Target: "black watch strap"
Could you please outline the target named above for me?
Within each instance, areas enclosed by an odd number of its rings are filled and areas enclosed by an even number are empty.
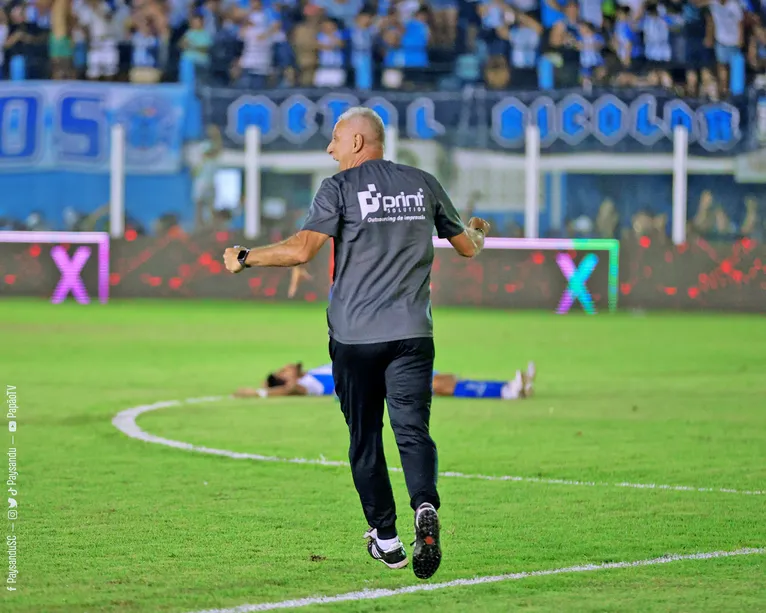
[[[250,251],[250,249],[245,248],[241,248],[237,257],[238,262],[244,267],[247,268],[252,267],[245,262]],[[235,248],[239,248],[239,245],[235,245]]]

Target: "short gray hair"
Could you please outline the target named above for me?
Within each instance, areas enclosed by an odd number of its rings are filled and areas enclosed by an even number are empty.
[[[385,146],[385,126],[381,117],[374,110],[367,107],[358,106],[347,109],[337,120],[336,125],[341,122],[358,116],[367,120],[371,125],[376,136],[380,142],[381,146]]]

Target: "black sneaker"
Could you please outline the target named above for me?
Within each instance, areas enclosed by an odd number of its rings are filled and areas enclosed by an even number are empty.
[[[441,559],[441,552],[439,540],[439,521],[437,512],[431,503],[422,503],[415,513],[415,528],[416,538],[413,553],[413,569],[415,576],[421,579],[428,579],[436,572],[439,567]]]
[[[390,568],[395,569],[399,569],[405,567],[409,561],[402,543],[399,542],[388,550],[384,551],[378,546],[377,539],[377,530],[372,528],[363,536],[368,539],[367,546],[368,552],[373,559],[380,561]]]

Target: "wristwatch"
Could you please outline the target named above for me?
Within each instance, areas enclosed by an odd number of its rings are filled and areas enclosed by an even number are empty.
[[[239,245],[235,245],[234,248],[241,248],[237,257],[238,262],[245,268],[249,268],[252,267],[245,262],[250,251],[250,249],[240,247]]]

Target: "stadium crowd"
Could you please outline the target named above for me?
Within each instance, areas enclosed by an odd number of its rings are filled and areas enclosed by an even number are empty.
[[[713,99],[727,96],[729,67],[735,59],[744,58],[752,80],[766,69],[766,5],[754,0],[502,0],[377,0],[12,0],[2,3],[0,31],[6,69],[14,55],[24,56],[28,78],[78,78],[148,82],[177,80],[180,57],[187,57],[197,68],[201,77],[215,84],[257,88],[289,86],[339,87],[353,82],[354,71],[366,60],[373,66],[374,87],[453,89],[482,81],[488,88],[535,87],[539,59],[544,56],[555,68],[557,87],[606,83],[615,86],[656,86]]]
[[[672,181],[669,176],[649,175],[573,175],[568,176],[568,196],[567,219],[563,235],[578,238],[615,238],[648,237],[662,243],[670,241],[672,210]],[[688,179],[687,222],[687,236],[714,241],[727,241],[743,238],[766,240],[766,203],[762,186],[757,184],[737,183],[732,176],[689,174]]]
[[[148,83],[177,80],[182,57],[195,66],[200,81],[252,90],[295,86],[336,88],[355,83],[355,72],[366,62],[372,69],[375,89],[456,90],[467,84],[483,84],[490,89],[537,88],[540,58],[555,68],[556,87],[600,85],[667,88],[677,94],[715,99],[728,96],[730,64],[745,59],[750,80],[766,79],[766,0],[751,0],[439,0],[422,4],[420,0],[9,0],[0,12],[0,36],[4,77],[15,55],[24,57],[27,78],[81,79]],[[664,241],[670,233],[670,177],[573,175],[568,185],[568,204],[564,227],[549,234],[577,237],[655,236]],[[766,238],[766,199],[759,189],[712,177],[689,175],[689,232],[709,239]],[[195,170],[194,230],[241,228],[241,209],[218,209],[210,204],[219,146],[212,148],[199,176]],[[37,211],[20,216],[0,211],[0,229],[61,228]],[[108,211],[103,207],[88,214],[71,211],[63,217],[68,229],[103,228]],[[179,224],[181,215],[168,210],[151,226],[128,220],[137,233],[163,234]],[[506,215],[494,219],[496,236],[522,236],[518,216]],[[271,229],[279,234],[294,228],[298,221],[289,216]]]

